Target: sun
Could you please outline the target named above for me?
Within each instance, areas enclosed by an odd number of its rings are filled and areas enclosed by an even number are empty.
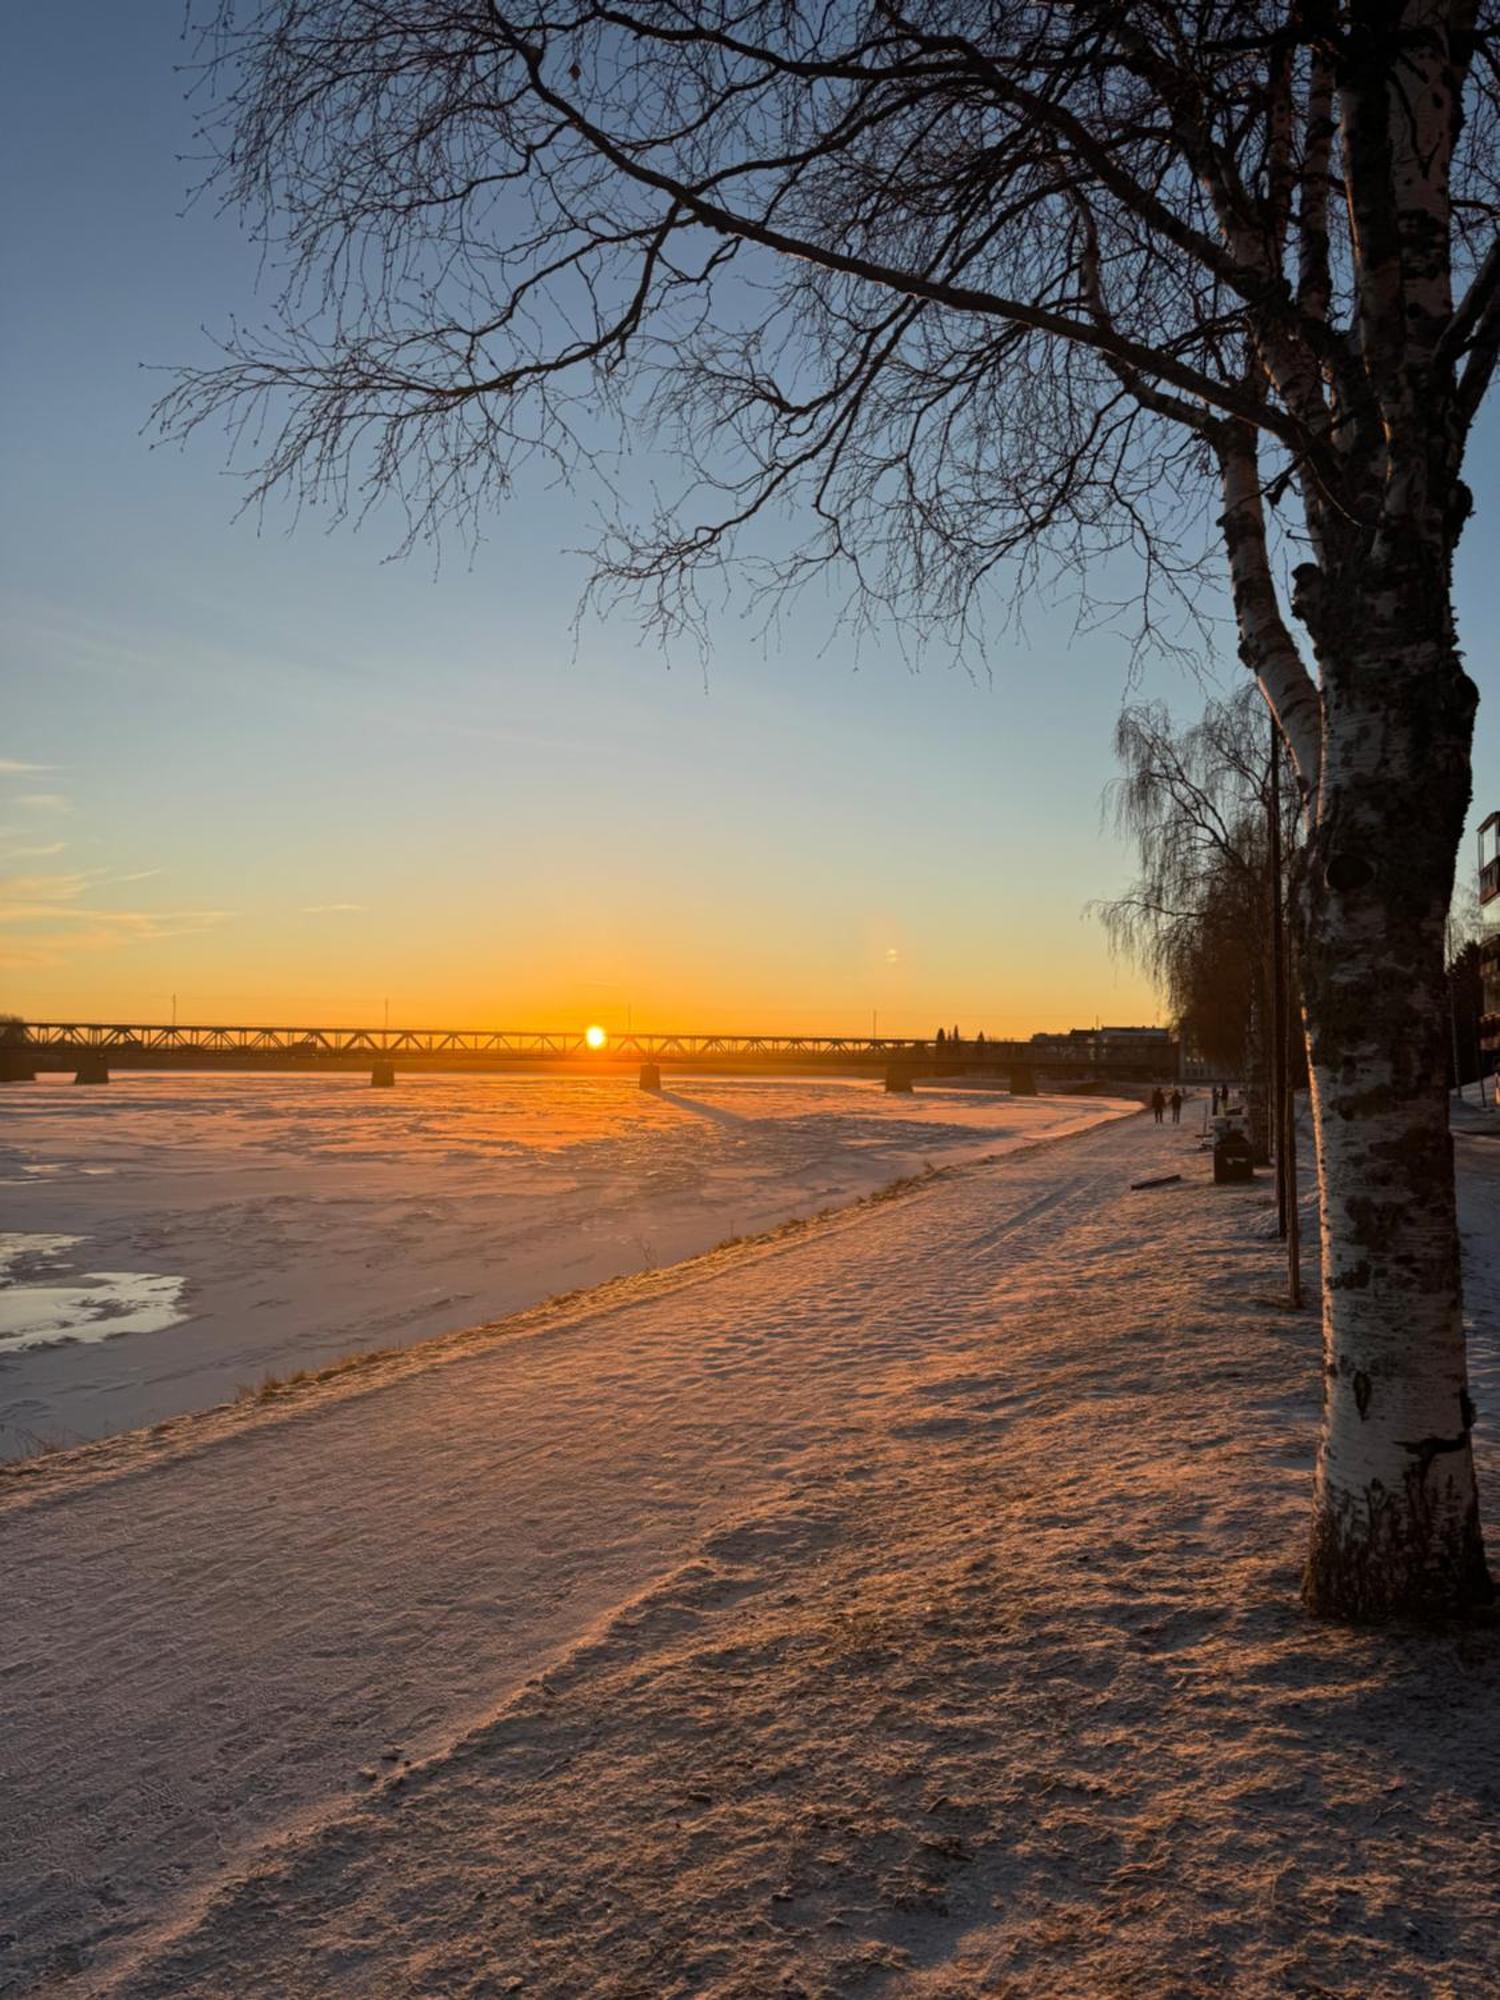
[[[601,1025],[591,1025],[586,1029],[584,1038],[588,1049],[596,1051],[602,1049],[605,1045],[608,1039],[606,1031]]]

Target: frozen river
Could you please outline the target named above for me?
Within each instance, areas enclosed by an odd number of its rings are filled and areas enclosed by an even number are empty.
[[[1010,1150],[1135,1107],[1100,1099],[1022,1099],[970,1089],[926,1089],[902,1098],[866,1081],[685,1078],[656,1098],[625,1079],[403,1076],[394,1091],[373,1091],[362,1077],[122,1075],[100,1090],[51,1079],[0,1094],[0,1457],[101,1435],[223,1401],[272,1377],[497,1317],[554,1294],[685,1257],[723,1240],[845,1203],[923,1168]]]

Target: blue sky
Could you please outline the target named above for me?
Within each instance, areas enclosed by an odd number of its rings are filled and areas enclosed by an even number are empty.
[[[1098,822],[1129,661],[1121,638],[1076,635],[1070,610],[1037,611],[970,676],[938,666],[913,677],[895,648],[825,649],[800,624],[767,649],[747,619],[722,619],[706,677],[690,659],[670,670],[623,613],[572,632],[583,567],[564,553],[592,533],[585,497],[533,488],[488,522],[481,547],[392,563],[393,522],[325,533],[317,517],[240,519],[219,436],[153,451],[143,431],[163,366],[208,358],[207,328],[255,309],[253,255],[234,218],[185,204],[192,178],[177,7],[86,5],[12,12],[0,139],[6,188],[0,568],[6,653],[0,796],[2,1005],[49,1016],[181,1016],[327,1018],[457,1019],[525,1026],[632,1015],[637,1025],[823,1029],[924,1031],[947,1019],[1008,1033],[1094,1018],[1151,1019],[1155,1002],[1081,910],[1124,885],[1130,860]],[[1497,583],[1482,559],[1500,509],[1496,451],[1472,467],[1480,508],[1464,552],[1459,601],[1471,670],[1491,698]],[[1478,805],[1500,805],[1500,702],[1480,711]],[[1143,686],[1190,714],[1202,693],[1180,668],[1155,666]],[[1239,675],[1225,636],[1224,683]]]

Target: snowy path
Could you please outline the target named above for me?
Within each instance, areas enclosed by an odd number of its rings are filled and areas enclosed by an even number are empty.
[[[1231,1635],[1280,1648],[1252,1691],[1283,1733],[1316,1662],[1287,1605],[1316,1395],[1314,1326],[1253,1304],[1275,1287],[1273,1253],[1253,1236],[1266,1191],[1207,1190],[1188,1135],[1135,1120],[927,1187],[803,1233],[531,1317],[518,1337],[455,1343],[266,1410],[189,1420],[152,1446],[110,1446],[17,1490],[0,1519],[7,1616],[0,1652],[0,1878],[5,1884],[0,1991],[353,1995],[865,1993],[894,1973],[924,1995],[982,1990],[924,1979],[994,1927],[997,1892],[1033,1893],[1103,1797],[1084,1864],[1144,1865],[1160,1899],[1175,1816],[1212,1817],[1201,1771],[1207,1718],[1245,1740],[1228,1761],[1236,1798],[1275,1787],[1274,1756],[1212,1676],[1166,1780],[1135,1769],[1135,1739],[1163,1691]],[[975,1864],[981,1780],[1018,1802],[1063,1783],[998,1880]],[[1130,1195],[1136,1173],[1183,1166],[1188,1188]],[[1032,1909],[1015,1977],[1035,1971],[1045,1927]],[[1078,1868],[1049,1888],[1059,1949]],[[1307,1952],[1308,1918],[1285,1883],[1287,1922]],[[1451,1698],[1426,1725],[1440,1736],[1466,1725]],[[1385,1784],[1390,1771],[1367,1753],[1350,1786]],[[1500,1181],[1484,1178],[1479,1229],[1488,1237]],[[1475,1870],[1495,1860],[1463,1820]],[[1261,1578],[1247,1609],[1244,1548]],[[1222,1836],[1245,1846],[1249,1807]],[[1429,1900],[1447,1879],[1426,1854]],[[977,1655],[965,1625],[991,1623]]]
[[[927,1166],[980,1158],[1097,1122],[1109,1101],[927,1084],[915,1095],[885,1094],[878,1081],[833,1077],[679,1077],[662,1093],[642,1092],[631,1077],[404,1076],[396,1091],[372,1091],[363,1077],[142,1074],[81,1093],[61,1078],[5,1091],[0,1122],[0,1459],[98,1438],[207,1408],[271,1377],[324,1368],[353,1352],[402,1345],[519,1311],[557,1294],[679,1261],[719,1243],[842,1206]]]

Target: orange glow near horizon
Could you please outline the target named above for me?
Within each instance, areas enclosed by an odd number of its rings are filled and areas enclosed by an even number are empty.
[[[870,963],[854,948],[843,966],[830,951],[819,964],[816,940],[755,959],[726,950],[707,967],[679,940],[662,940],[658,965],[605,950],[567,955],[540,975],[491,951],[447,948],[417,923],[418,951],[405,924],[372,926],[369,940],[347,934],[336,957],[327,940],[290,940],[277,927],[244,925],[245,940],[220,932],[173,942],[170,965],[149,962],[162,947],[134,939],[66,964],[5,967],[0,1005],[34,1020],[347,1027],[562,1032],[570,1019],[586,1051],[599,1054],[612,1046],[611,1013],[623,1029],[628,997],[636,1030],[643,1033],[806,1034],[930,1037],[941,1024],[1000,1039],[1109,1021],[1150,1025],[1160,1004],[1134,968],[1109,964],[1093,975],[1084,927],[1019,961],[986,938],[970,953],[943,940],[924,963],[911,951],[898,966]],[[389,959],[398,952],[423,964],[421,985],[390,977]]]
[[[503,926],[474,926],[472,910],[494,895],[494,884],[434,855],[410,881],[392,882],[377,904],[289,912],[268,886],[241,881],[238,910],[196,931],[163,917],[160,937],[136,913],[89,932],[56,882],[35,883],[36,918],[13,929],[15,955],[0,981],[0,1007],[40,1020],[210,1023],[557,1032],[572,1021],[576,1047],[604,1054],[628,1019],[639,1032],[931,1036],[939,1024],[1001,1038],[1109,1021],[1149,1024],[1158,1003],[1134,967],[1110,960],[1099,927],[1078,922],[1076,897],[1040,889],[1019,873],[999,878],[993,901],[976,895],[970,874],[950,869],[906,918],[866,883],[843,894],[815,872],[768,889],[739,883],[732,895],[651,900],[637,885],[563,879],[518,897]],[[213,910],[231,901],[211,874],[183,883],[170,908]],[[79,872],[76,899],[80,909],[108,899]],[[8,891],[19,914],[26,896],[13,882]],[[589,1026],[604,1030],[597,1046],[584,1039]]]

